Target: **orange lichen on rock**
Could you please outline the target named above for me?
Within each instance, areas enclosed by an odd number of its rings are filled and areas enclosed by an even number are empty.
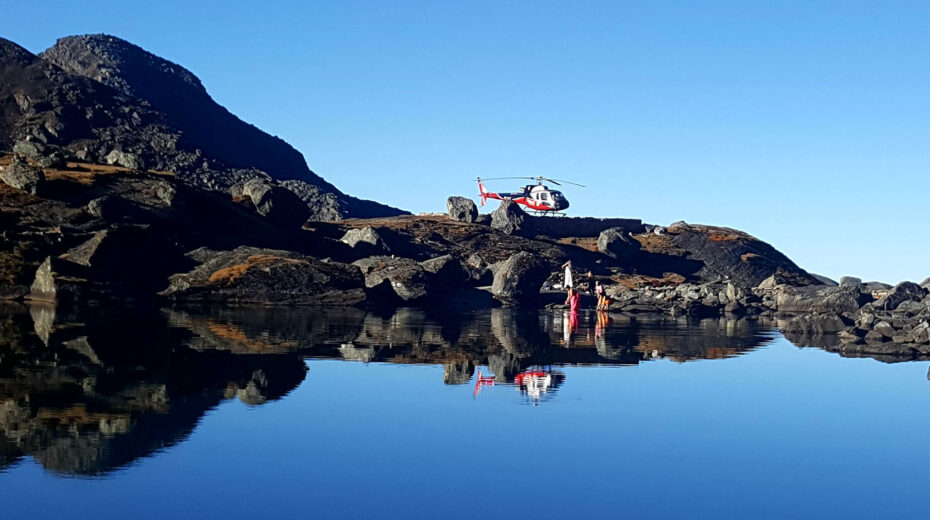
[[[760,255],[752,253],[747,253],[742,255],[741,254],[741,259],[743,262],[747,262],[754,258],[758,258]]]

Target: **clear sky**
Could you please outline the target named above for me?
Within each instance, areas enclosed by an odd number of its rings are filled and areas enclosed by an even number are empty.
[[[636,217],[658,225],[680,220],[737,227],[773,244],[808,270],[836,278],[845,274],[891,282],[930,277],[930,242],[928,238],[930,139],[930,2],[567,2],[445,1],[319,2],[227,1],[208,6],[197,2],[5,2],[2,35],[37,53],[64,35],[103,32],[125,38],[198,74],[213,98],[244,119],[288,141],[305,155],[311,168],[346,192],[415,211],[443,211],[446,196],[456,194],[476,196],[475,176],[545,175],[589,185],[565,190],[575,215]],[[501,181],[488,187],[503,191],[515,189],[519,181]]]

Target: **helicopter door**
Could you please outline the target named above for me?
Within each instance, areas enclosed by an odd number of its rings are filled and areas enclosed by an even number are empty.
[[[538,192],[537,194],[538,200],[539,200],[547,205],[552,205],[550,204],[549,203],[549,194],[546,192]]]

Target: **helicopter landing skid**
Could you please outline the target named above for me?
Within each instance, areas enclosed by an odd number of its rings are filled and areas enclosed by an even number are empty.
[[[560,211],[556,211],[546,210],[547,211],[539,210],[534,210],[530,213],[535,216],[556,217],[565,217],[568,215],[565,213]]]

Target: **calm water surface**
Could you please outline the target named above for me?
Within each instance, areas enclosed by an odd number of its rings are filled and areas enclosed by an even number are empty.
[[[762,323],[708,319],[699,323],[580,315],[576,321],[559,314],[495,310],[469,314],[404,309],[377,315],[356,310],[200,309],[118,312],[90,309],[76,313],[13,306],[0,308],[0,489],[4,518],[477,518],[518,516],[633,518],[915,518],[925,516],[924,496],[930,465],[930,388],[926,362],[887,363],[873,359],[850,359],[816,348],[798,348]]]

